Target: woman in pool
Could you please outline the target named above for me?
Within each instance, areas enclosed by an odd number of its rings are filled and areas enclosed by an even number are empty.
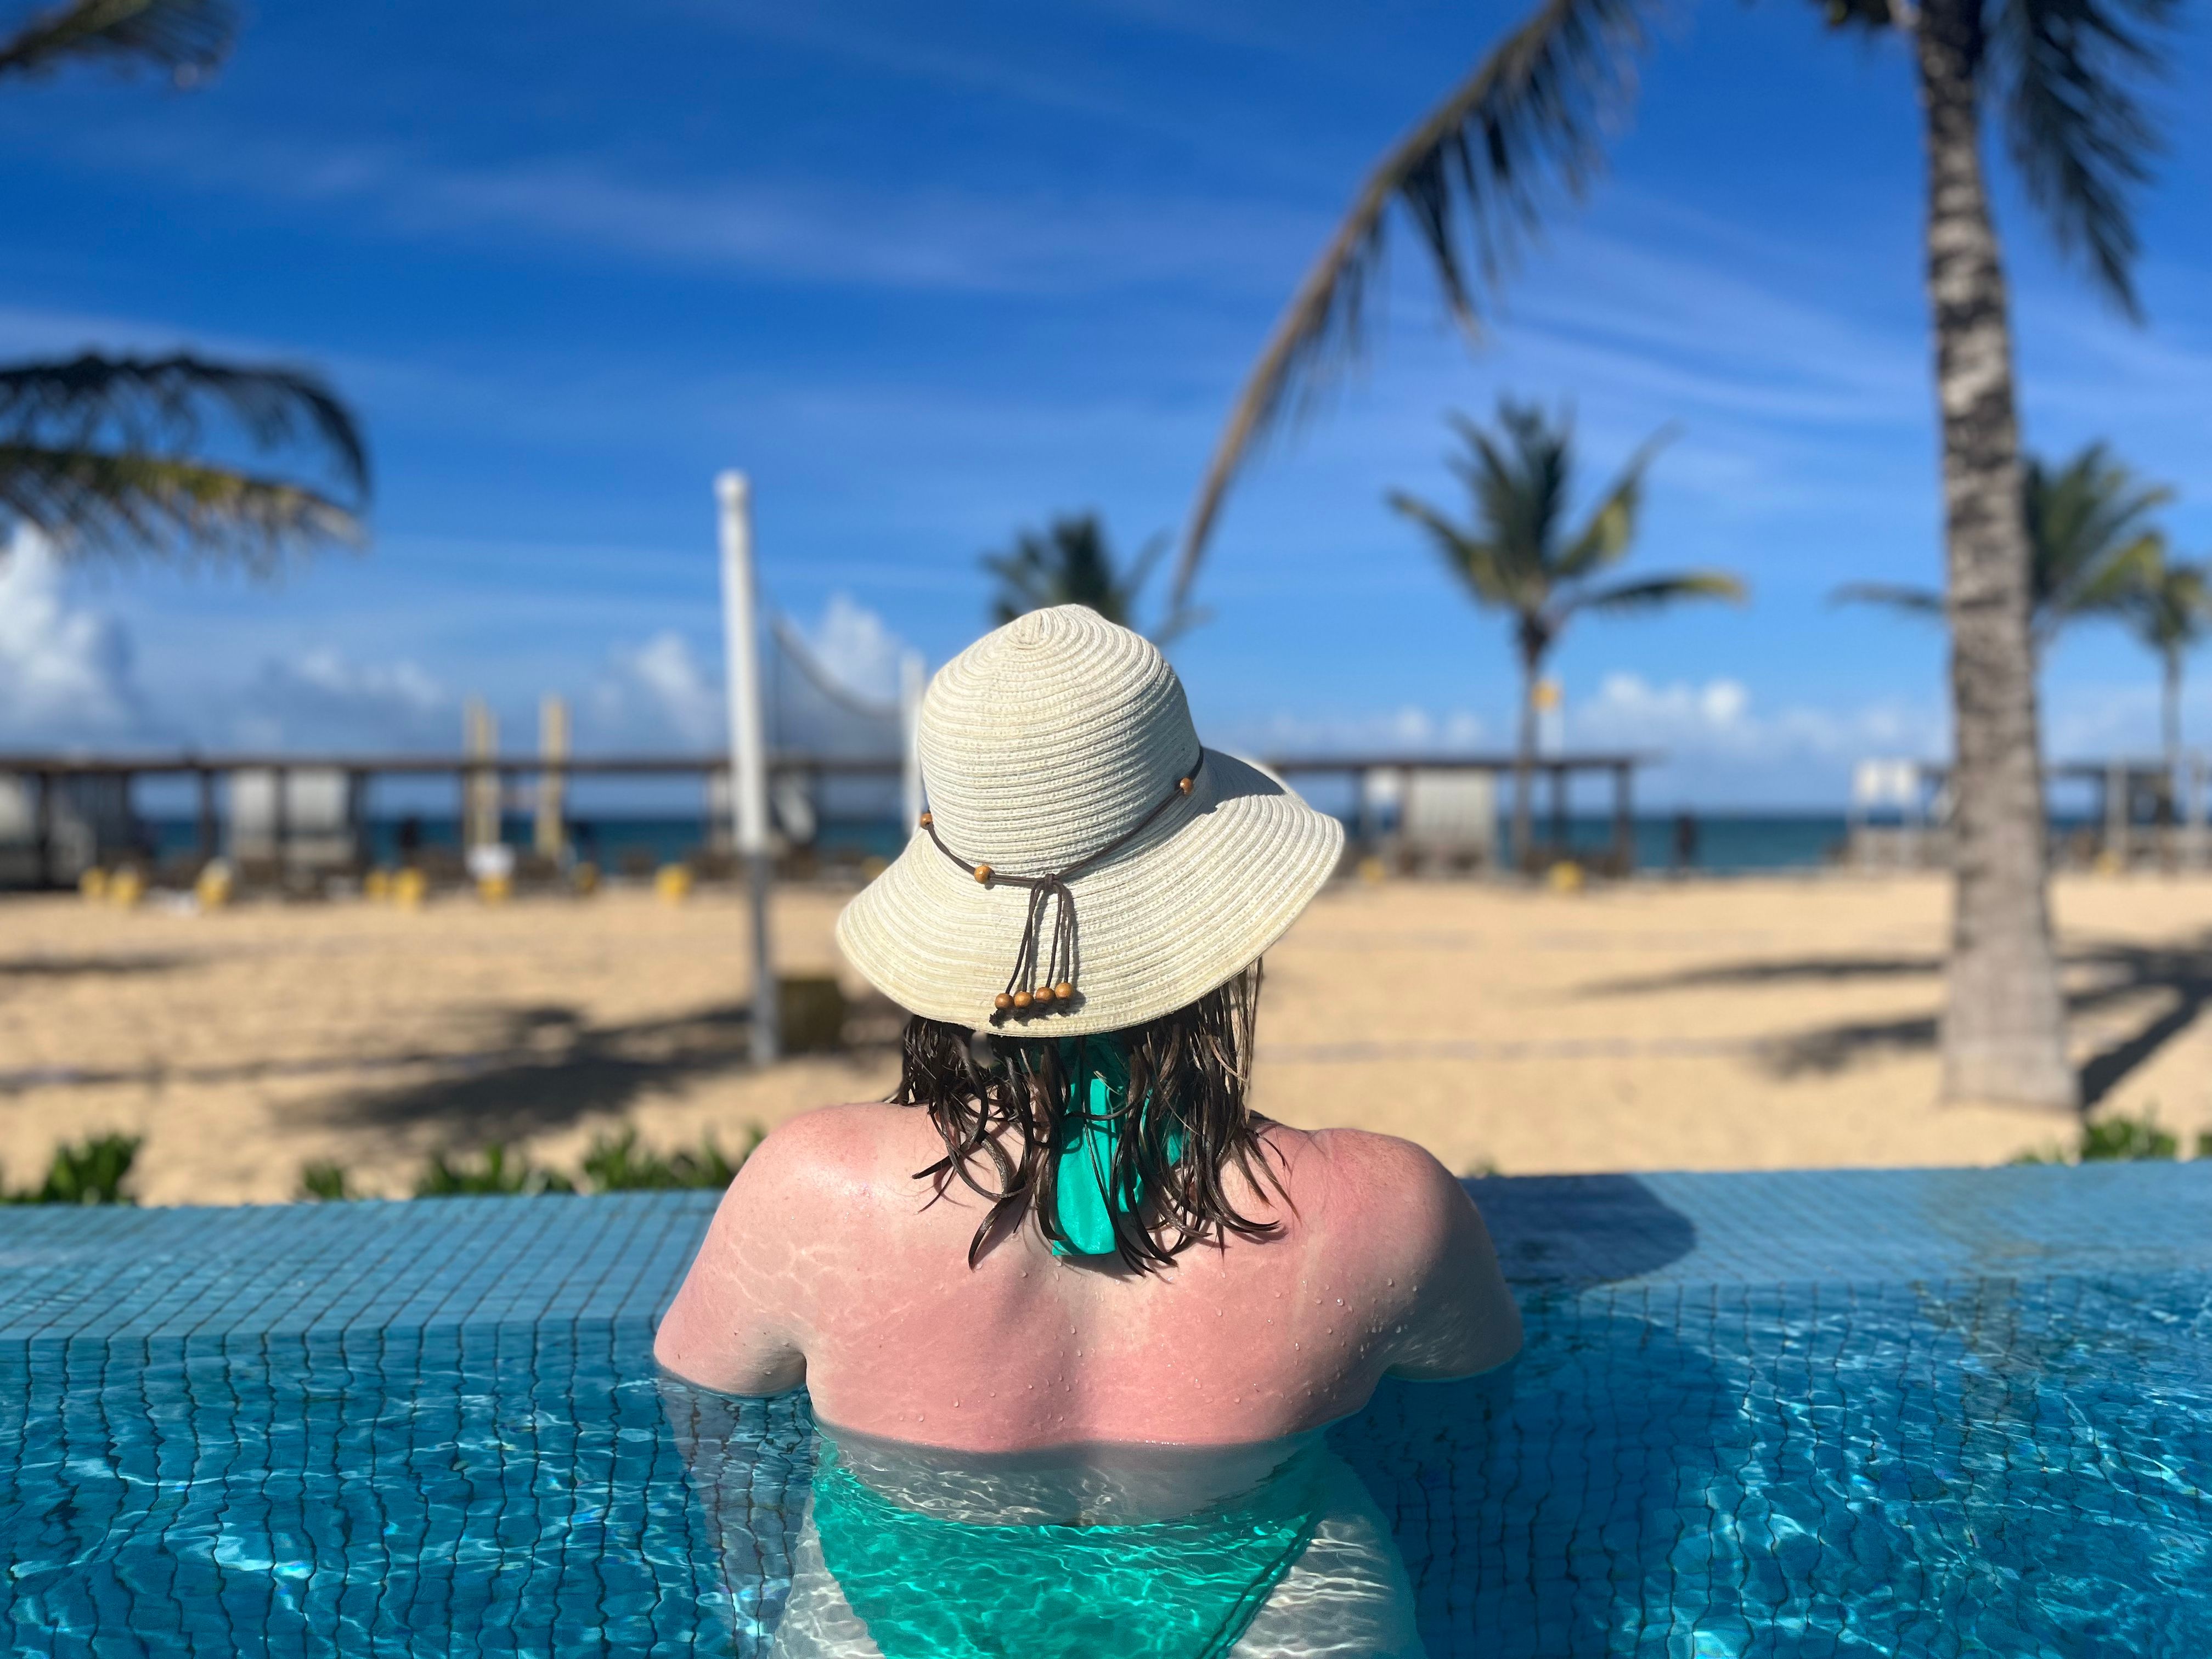
[[[826,1441],[781,1648],[921,1656],[983,1652],[1198,1655],[1415,1650],[1373,1510],[1315,1431],[1364,1406],[1381,1377],[1464,1377],[1501,1364],[1518,1350],[1521,1326],[1479,1215],[1457,1181],[1419,1147],[1358,1130],[1298,1131],[1258,1115],[1246,1100],[1261,962],[1339,864],[1343,831],[1260,770],[1199,744],[1176,675],[1143,638],[1073,605],[1028,614],[981,639],[937,674],[921,710],[920,744],[932,807],[899,860],[845,908],[837,938],[853,963],[910,1015],[894,1100],[811,1111],[769,1135],[737,1177],[656,1340],[661,1364],[690,1382],[745,1395],[806,1387]],[[1282,1609],[1313,1608],[1300,1586],[1350,1585],[1351,1614],[1285,1625]]]

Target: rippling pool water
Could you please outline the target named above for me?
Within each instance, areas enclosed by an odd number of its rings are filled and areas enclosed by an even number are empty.
[[[1496,1182],[1477,1183],[1529,1320],[1527,1352],[1507,1372],[1466,1384],[1390,1385],[1325,1441],[1386,1522],[1413,1623],[1430,1655],[2205,1655],[2212,1642],[2212,1166]],[[803,1396],[738,1402],[661,1383],[650,1362],[650,1332],[713,1200],[672,1194],[220,1212],[0,1212],[0,1624],[9,1654],[756,1654],[784,1612],[814,1456]]]

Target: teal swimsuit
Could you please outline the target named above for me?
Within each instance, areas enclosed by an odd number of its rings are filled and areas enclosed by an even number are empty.
[[[823,1434],[813,1486],[813,1521],[827,1567],[884,1659],[1213,1659],[1226,1654],[1310,1541],[1316,1521],[1312,1459],[1297,1456],[1251,1491],[1183,1516],[1125,1524],[976,1524],[939,1518],[892,1503],[842,1465],[833,1439]]]
[[[813,1482],[813,1520],[827,1566],[885,1659],[1216,1659],[1228,1651],[1310,1540],[1316,1522],[1311,1460],[1295,1455],[1249,1492],[1184,1516],[1122,1524],[985,1524],[945,1519],[894,1503],[846,1468],[825,1432]],[[1057,1255],[1104,1256],[1115,1252],[1114,1214],[1133,1212],[1144,1200],[1141,1187],[1116,1191],[1112,1175],[1118,1135],[1126,1121],[1127,1059],[1118,1042],[1097,1037],[1063,1041],[1060,1053],[1082,1107],[1071,1112],[1057,1170]],[[1180,1134],[1170,1133],[1169,1152],[1180,1156]]]

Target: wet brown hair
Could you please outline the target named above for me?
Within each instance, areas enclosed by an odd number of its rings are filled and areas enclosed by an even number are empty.
[[[1194,1244],[1271,1237],[1280,1224],[1245,1216],[1228,1194],[1226,1176],[1233,1168],[1255,1191],[1288,1199],[1246,1105],[1251,1045],[1261,971],[1256,962],[1230,981],[1181,1009],[1115,1034],[1127,1056],[1129,1079],[1109,1188],[1146,1194],[1141,1216],[1109,1205],[1118,1259],[1136,1272],[1158,1271]],[[918,1173],[941,1198],[956,1180],[990,1206],[967,1252],[972,1268],[995,1237],[1030,1218],[1048,1241],[1065,1241],[1057,1224],[1057,1150],[1069,1136],[1071,1079],[1056,1039],[988,1032],[915,1016],[904,1026],[902,1076],[892,1103],[926,1109],[944,1142],[945,1157]],[[1180,1137],[1180,1157],[1170,1155],[1170,1137]]]

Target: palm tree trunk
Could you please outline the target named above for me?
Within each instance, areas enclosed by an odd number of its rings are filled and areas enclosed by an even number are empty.
[[[2006,287],[1981,168],[1976,75],[1984,54],[1981,0],[1923,0],[1916,40],[1928,155],[1928,257],[1941,416],[1956,757],[1954,775],[1954,901],[1942,1040],[1943,1098],[2072,1108],[2079,1103],[2077,1079],[2067,1063],[2063,1012],[2047,908],[2045,822],[2029,608],[2029,550],[2023,513]]]
[[[1537,736],[1536,690],[1541,659],[1537,654],[1524,648],[1522,653],[1522,691],[1516,768],[1516,782],[1512,836],[1512,849],[1516,868],[1527,872],[1534,868],[1533,824],[1533,767]]]
[[[2179,790],[2182,750],[2181,703],[2183,665],[2180,650],[2170,647],[2164,652],[2161,721],[2164,758],[2169,790]]]

